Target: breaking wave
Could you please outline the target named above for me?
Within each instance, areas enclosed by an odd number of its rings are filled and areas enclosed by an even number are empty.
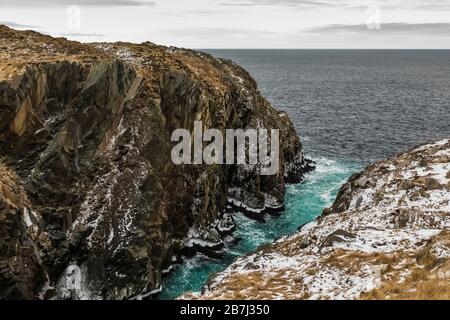
[[[211,275],[224,270],[228,266],[238,257],[254,251],[261,246],[272,242],[282,236],[294,233],[300,226],[313,220],[321,214],[322,210],[333,202],[340,187],[348,178],[353,173],[361,169],[361,165],[349,162],[334,160],[323,157],[312,158],[316,163],[316,170],[306,176],[302,184],[288,186],[286,197],[286,210],[281,217],[272,218],[265,223],[254,221],[239,213],[234,216],[236,224],[236,230],[233,237],[240,240],[237,244],[229,244],[224,257],[220,259],[212,259],[200,254],[184,261],[181,265],[175,266],[170,276],[164,279],[163,290],[159,296],[160,299],[173,299],[188,291],[199,292]]]

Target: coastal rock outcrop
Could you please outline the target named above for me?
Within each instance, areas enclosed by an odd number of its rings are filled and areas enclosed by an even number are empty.
[[[450,140],[443,140],[438,142],[422,146],[392,158],[374,163],[361,172],[352,176],[342,187],[332,207],[325,210],[318,219],[304,226],[294,235],[283,238],[253,254],[238,259],[223,272],[212,277],[201,293],[188,293],[181,298],[221,299],[450,299]]]
[[[0,163],[0,247],[1,251],[0,260],[0,297],[8,297],[14,299],[18,299],[22,298],[31,299],[35,298],[40,289],[39,283],[45,283],[46,279],[45,267],[43,265],[43,259],[45,254],[50,248],[51,244],[47,235],[43,230],[43,224],[42,217],[36,212],[31,209],[31,204],[24,190],[20,180],[13,172]],[[31,279],[35,281],[28,281]]]
[[[83,44],[28,31],[16,31],[0,25],[0,146],[1,170],[9,173],[1,181],[1,209],[0,298],[28,298],[109,299],[142,298],[157,292],[161,285],[161,271],[168,268],[184,252],[205,248],[220,249],[223,235],[233,230],[233,220],[226,212],[228,204],[235,204],[260,217],[269,212],[282,210],[286,183],[298,183],[312,164],[303,157],[302,146],[292,124],[286,114],[276,111],[258,90],[255,82],[246,71],[230,61],[215,58],[205,53],[151,44],[109,43]],[[170,159],[172,145],[170,137],[173,130],[181,128],[193,131],[195,121],[202,121],[204,128],[229,129],[263,128],[280,130],[279,174],[271,176],[258,176],[259,165],[174,165]]]

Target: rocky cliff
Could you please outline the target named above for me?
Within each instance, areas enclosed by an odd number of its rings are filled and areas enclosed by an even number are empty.
[[[317,220],[302,227],[297,234],[283,238],[253,254],[238,259],[224,272],[214,276],[205,287],[201,294],[187,294],[183,298],[219,299],[443,299],[450,299],[450,140],[445,140],[423,146],[387,160],[381,161],[369,166],[362,172],[354,175],[342,187],[333,206],[325,210]]]
[[[184,253],[191,253],[197,250],[221,250],[222,235],[233,229],[233,220],[226,211],[228,201],[260,219],[266,212],[282,211],[286,183],[299,182],[310,166],[303,156],[301,143],[288,117],[272,108],[259,92],[255,82],[246,71],[230,61],[222,60],[200,52],[159,46],[152,44],[108,43],[82,44],[29,31],[19,32],[0,25],[0,155],[1,159],[0,196],[0,298],[102,298],[106,299],[141,298],[157,291],[161,283],[161,270],[166,269]],[[192,131],[196,120],[203,122],[204,129],[266,128],[280,130],[281,143],[279,173],[273,176],[261,176],[257,174],[259,166],[217,165],[174,165],[170,159],[171,144],[170,135],[174,129],[183,128]]]

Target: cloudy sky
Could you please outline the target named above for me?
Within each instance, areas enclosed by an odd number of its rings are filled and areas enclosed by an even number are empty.
[[[137,0],[0,0],[0,23],[19,29],[31,29],[56,36],[61,36],[80,41],[130,41],[134,42],[151,41],[161,44],[195,48],[450,48],[450,0],[380,0],[376,1],[354,0]]]

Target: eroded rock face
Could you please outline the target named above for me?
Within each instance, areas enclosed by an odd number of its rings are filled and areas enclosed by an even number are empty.
[[[306,225],[294,236],[284,238],[256,253],[236,260],[228,269],[214,277],[204,289],[203,294],[187,294],[183,298],[218,299],[355,299],[450,299],[450,140],[444,140],[420,147],[390,159],[378,162],[351,177],[342,187],[332,207],[328,209],[315,221]]]
[[[0,248],[1,252],[0,259],[0,297],[5,297],[13,299],[33,299],[39,296],[41,288],[40,283],[44,283],[48,280],[44,264],[45,256],[50,249],[50,242],[47,235],[44,231],[42,219],[38,212],[31,210],[32,206],[27,197],[19,178],[2,164],[0,164]]]
[[[17,210],[27,210],[39,218],[39,229],[49,242],[36,250],[42,261],[31,268],[34,275],[28,288],[17,284],[25,278],[19,272],[14,283],[1,280],[0,298],[38,298],[37,288],[42,288],[41,297],[122,299],[145,295],[158,289],[161,282],[161,270],[168,268],[180,253],[201,248],[220,248],[222,236],[233,229],[232,217],[224,213],[228,202],[236,203],[259,216],[283,207],[285,184],[299,182],[312,165],[304,158],[301,144],[291,122],[285,114],[277,112],[261,95],[249,74],[233,63],[198,52],[158,46],[150,43],[136,44],[121,43],[85,45],[28,31],[19,32],[0,25],[0,155],[7,169],[21,179],[23,200]],[[205,129],[267,128],[280,130],[280,167],[277,175],[261,177],[257,174],[258,166],[240,166],[174,165],[170,159],[172,131],[181,127],[193,131],[194,121],[202,121]],[[19,226],[5,227],[12,216],[0,222],[0,229],[6,228],[12,242],[22,238]],[[77,289],[68,288],[68,277],[79,272]],[[2,250],[0,258],[12,256]],[[29,245],[38,246],[37,240],[31,239]]]

